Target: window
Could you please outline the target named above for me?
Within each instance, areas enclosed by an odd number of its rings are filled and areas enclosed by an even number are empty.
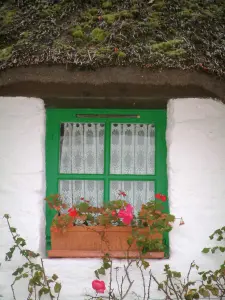
[[[95,205],[100,206],[109,201],[116,199],[118,190],[124,190],[127,194],[126,201],[129,201],[137,211],[142,204],[154,198],[155,193],[167,193],[166,152],[165,132],[166,128],[166,110],[119,110],[63,109],[47,109],[46,161],[47,195],[58,193],[62,194],[65,200],[70,206],[84,197],[89,200]],[[50,225],[53,217],[52,212],[46,207],[46,227],[47,249],[51,249],[50,240]],[[165,211],[169,210],[166,202]]]

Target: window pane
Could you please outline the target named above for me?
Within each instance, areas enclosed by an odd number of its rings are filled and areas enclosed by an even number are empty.
[[[111,131],[111,157],[110,174],[146,174],[153,175],[155,172],[155,129],[154,125],[142,124],[112,124]]]
[[[104,168],[104,135],[105,129],[104,124],[84,123],[62,123],[61,126],[60,151],[60,173],[81,174],[103,174]]]
[[[61,180],[59,183],[59,191],[60,195],[62,195],[64,200],[67,204],[68,206],[72,206],[72,204],[78,204],[83,196],[85,200],[89,200],[91,205],[96,206],[101,206],[104,204],[103,203],[104,181],[82,180]]]
[[[118,198],[118,191],[122,191],[126,192],[127,196],[126,196],[125,200],[134,206],[135,210],[136,211],[140,210],[142,204],[155,199],[155,189],[154,182],[150,181],[111,181],[110,184],[110,200],[114,200]]]

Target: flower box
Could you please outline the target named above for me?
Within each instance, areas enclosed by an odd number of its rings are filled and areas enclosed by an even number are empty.
[[[129,247],[127,241],[127,240],[132,234],[132,227],[128,226],[74,226],[67,229],[66,233],[55,232],[51,231],[51,239],[52,249],[48,253],[49,258],[94,258],[103,257],[106,252],[113,258],[125,258],[129,255],[130,258],[137,258],[140,254],[135,242]],[[143,235],[148,236],[152,239],[158,239],[162,240],[162,235],[158,233],[152,234],[149,236],[149,228],[141,228],[137,231]],[[149,252],[143,257],[148,258],[164,258],[164,252],[155,252]]]

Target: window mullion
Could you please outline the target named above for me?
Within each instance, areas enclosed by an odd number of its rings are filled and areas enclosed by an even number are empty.
[[[105,126],[105,144],[104,163],[104,173],[105,177],[104,184],[104,202],[107,203],[110,199],[110,184],[109,180],[110,168],[110,152],[111,134],[111,126],[109,121],[106,121]]]

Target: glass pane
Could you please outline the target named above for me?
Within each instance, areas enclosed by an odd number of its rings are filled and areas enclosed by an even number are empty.
[[[86,123],[62,123],[61,126],[60,149],[60,173],[81,174],[103,174],[104,170],[104,135],[105,129],[104,124]]]
[[[155,199],[155,189],[154,182],[150,181],[111,181],[110,184],[110,200],[114,200],[118,198],[118,191],[122,191],[126,192],[127,195],[125,199],[129,203],[134,206],[135,210],[136,211],[140,210],[142,204]]]
[[[96,206],[102,206],[103,204],[104,183],[103,181],[83,180],[61,180],[59,183],[59,191],[60,195],[62,195],[64,200],[70,208],[72,204],[76,204],[80,202],[80,199],[84,197],[85,200],[89,200],[91,205]]]
[[[154,125],[142,124],[112,124],[111,129],[111,157],[110,174],[146,174],[153,175],[155,172],[155,129]]]

